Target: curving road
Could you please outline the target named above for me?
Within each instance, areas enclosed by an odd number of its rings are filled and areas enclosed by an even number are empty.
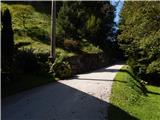
[[[85,74],[78,75],[71,79],[67,80],[61,80],[57,82],[35,88],[3,99],[2,104],[1,114],[2,120],[107,120],[107,110],[109,103],[109,98],[111,91],[113,80],[117,72],[123,65],[114,65],[109,67],[103,68],[93,72]]]

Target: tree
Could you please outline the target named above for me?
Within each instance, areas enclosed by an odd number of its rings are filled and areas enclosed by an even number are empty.
[[[32,14],[33,8],[29,5],[27,5],[27,7],[23,5],[19,5],[19,7],[18,7],[16,12],[12,15],[16,16],[14,17],[19,19],[16,20],[19,20],[21,24],[23,27],[23,29],[26,29],[27,25],[26,27],[26,24],[31,17],[33,13]]]
[[[57,35],[61,40],[67,38],[67,39],[80,40],[83,38],[84,38],[90,41],[90,42],[99,46],[103,49],[105,49],[107,45],[106,46],[107,41],[106,40],[107,36],[111,33],[114,22],[113,23],[114,15],[114,9],[112,5],[108,2],[100,1],[89,2],[85,1],[77,1],[75,2],[64,2],[58,14],[57,23]]]
[[[61,38],[65,38],[72,39],[70,38],[76,39],[80,39],[80,36],[79,31],[81,28],[83,23],[81,19],[83,13],[84,15],[84,12],[80,9],[81,5],[81,2],[64,2],[63,5],[60,10],[58,14],[57,27],[57,35]]]
[[[124,7],[121,14],[122,19],[120,23],[119,30],[118,40],[120,47],[124,50],[125,54],[128,58],[128,63],[133,67],[134,71],[140,78],[145,79],[159,79],[160,77],[160,65],[159,61],[160,57],[160,17],[159,15],[160,11],[160,2],[145,1],[141,2],[134,2],[129,1],[125,2]]]
[[[1,20],[2,24],[1,39],[1,47],[2,63],[2,71],[9,72],[11,71],[11,67],[13,59],[14,47],[13,32],[12,28],[11,15],[9,9],[6,9],[2,15],[2,19]]]

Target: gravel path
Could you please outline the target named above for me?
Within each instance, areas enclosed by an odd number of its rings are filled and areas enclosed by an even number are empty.
[[[57,83],[53,83],[39,87],[5,98],[2,102],[2,111],[1,109],[2,120],[107,120],[107,111],[109,100],[109,96],[111,92],[111,87],[115,76],[117,72],[123,65],[112,65],[114,66],[104,68],[87,74],[78,75],[71,79],[67,80],[61,80]]]

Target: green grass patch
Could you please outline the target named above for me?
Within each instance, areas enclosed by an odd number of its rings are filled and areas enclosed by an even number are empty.
[[[118,107],[127,113],[129,114],[125,116],[111,106],[109,108],[109,120],[130,120],[134,119],[145,120],[160,120],[160,87],[153,86],[149,85],[145,85],[146,89],[147,87],[147,93],[145,90],[140,81],[140,80],[137,79],[132,72],[132,69],[128,66],[124,66],[116,76],[115,78],[115,82],[113,83],[112,92],[110,99],[111,104],[112,104]]]

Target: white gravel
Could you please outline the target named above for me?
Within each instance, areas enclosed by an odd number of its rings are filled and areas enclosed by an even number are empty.
[[[82,74],[68,80],[61,80],[57,83],[53,83],[39,87],[8,97],[2,100],[2,111],[1,109],[2,120],[107,120],[107,109],[109,104],[109,98],[111,91],[113,80],[117,72],[123,65],[112,65],[114,66],[104,68],[87,74]]]

